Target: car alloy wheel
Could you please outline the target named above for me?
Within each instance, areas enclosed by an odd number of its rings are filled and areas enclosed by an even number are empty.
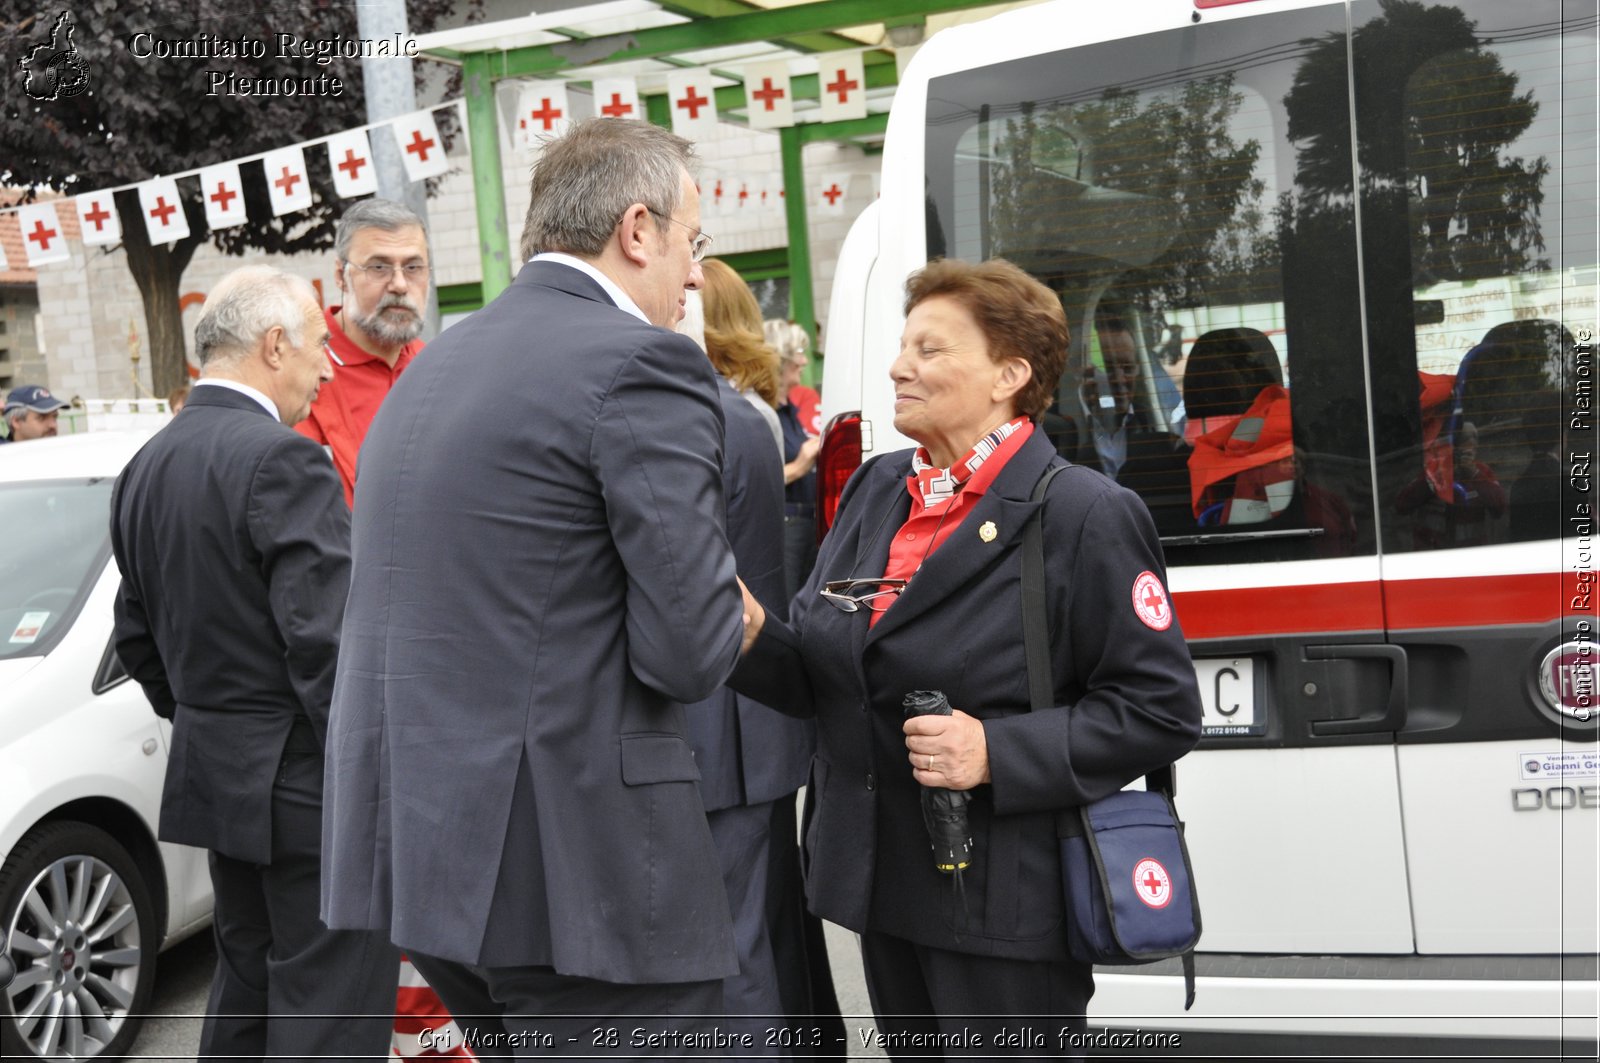
[[[108,833],[87,824],[61,821],[34,829],[15,847],[0,875],[0,914],[7,949],[17,969],[15,978],[0,995],[0,1043],[5,1055],[68,1060],[120,1054],[130,1045],[151,991],[158,940],[153,905],[137,864]]]

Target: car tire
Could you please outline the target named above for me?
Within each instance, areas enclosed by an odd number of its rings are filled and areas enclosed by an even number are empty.
[[[76,822],[54,822],[34,828],[15,846],[0,873],[0,936],[17,968],[16,978],[0,994],[0,1055],[7,1059],[68,1059],[113,1058],[127,1053],[152,994],[160,937],[155,906],[140,866],[112,836],[95,826]]]

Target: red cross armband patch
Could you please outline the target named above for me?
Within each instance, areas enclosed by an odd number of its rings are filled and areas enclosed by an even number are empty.
[[[1148,627],[1157,631],[1164,631],[1172,624],[1173,614],[1169,598],[1159,578],[1148,570],[1141,573],[1134,581],[1132,592],[1132,603],[1137,617]]]

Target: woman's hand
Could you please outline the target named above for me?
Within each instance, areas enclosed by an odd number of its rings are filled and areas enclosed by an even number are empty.
[[[784,479],[786,485],[793,483],[811,471],[815,465],[821,442],[820,437],[811,436],[801,445],[794,460],[784,464]]]
[[[742,580],[737,578],[743,598],[743,616],[744,632],[741,648],[741,655],[747,653],[760,633],[766,618],[765,610],[761,604],[751,593]]]
[[[925,715],[908,718],[902,726],[915,781],[924,786],[966,790],[990,781],[986,736],[981,721],[959,710],[954,710],[951,716]]]

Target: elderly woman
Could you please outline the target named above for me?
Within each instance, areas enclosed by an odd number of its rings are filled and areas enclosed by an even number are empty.
[[[757,638],[732,680],[735,687],[787,713],[817,716],[820,742],[811,777],[815,806],[806,831],[808,895],[814,912],[859,933],[872,1008],[891,1055],[1077,1053],[1058,1036],[1063,1027],[1079,1027],[1093,987],[1090,968],[1068,957],[1056,814],[1113,793],[1149,770],[1173,761],[1197,742],[1201,710],[1188,650],[1165,594],[1163,560],[1150,517],[1136,496],[1100,475],[1070,467],[1052,481],[1042,507],[1054,707],[1031,712],[1021,626],[1021,542],[1040,474],[1061,460],[1036,423],[1055,390],[1069,344],[1063,309],[1053,293],[1008,262],[937,261],[910,278],[901,351],[892,366],[896,428],[921,446],[873,459],[852,477],[812,574],[782,622],[747,601]],[[969,791],[973,858],[960,883],[936,869],[918,794],[923,786]],[[943,690],[955,713],[903,719],[902,700],[909,691]],[[1010,1047],[995,1043],[999,1027],[1032,1032]]]

